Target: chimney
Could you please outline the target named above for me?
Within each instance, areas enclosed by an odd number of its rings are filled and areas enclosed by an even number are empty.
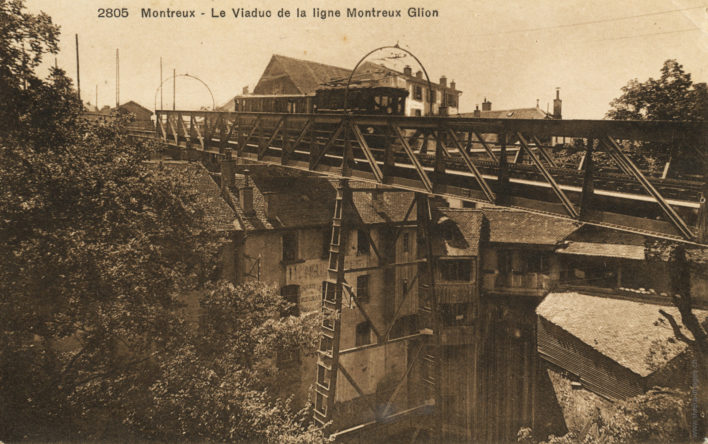
[[[264,193],[265,207],[265,215],[267,219],[277,219],[277,199],[278,197],[276,193],[269,192],[271,193]]]
[[[404,68],[404,74],[408,76],[412,76],[412,70],[410,66],[408,65],[407,64]]]
[[[480,118],[481,116],[481,112],[479,108],[479,105],[476,105],[476,107],[474,111],[474,117],[476,118]]]
[[[423,78],[423,72],[420,70],[418,70],[415,75],[416,78],[421,79]]]
[[[253,188],[250,183],[249,176],[249,170],[247,169],[242,172],[245,178],[245,183],[243,187],[239,191],[239,201],[241,206],[243,210],[246,214],[254,214],[253,199]]]
[[[381,189],[377,189],[371,192],[371,197],[373,210],[378,213],[384,212],[384,193]]]
[[[221,184],[221,189],[224,190],[234,186],[234,169],[235,163],[232,157],[232,150],[229,148],[224,148],[224,158],[220,161]]]
[[[248,95],[249,93],[249,88],[248,86],[244,86],[242,90],[242,95]]]
[[[456,90],[456,83],[453,79],[453,81],[451,81],[450,86],[451,89]]]
[[[440,82],[439,82],[441,86],[446,87],[447,85],[447,79],[444,75],[440,77]]]
[[[482,104],[482,110],[485,111],[491,111],[492,102],[491,104],[490,100],[489,102],[485,96],[483,103]]]
[[[560,89],[558,86],[556,89],[556,97],[553,102],[553,118],[556,119],[561,119],[562,117],[562,101],[559,96]]]

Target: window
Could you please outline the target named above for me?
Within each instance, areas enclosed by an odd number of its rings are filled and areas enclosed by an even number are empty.
[[[365,303],[369,301],[369,275],[361,275],[357,277],[356,286],[356,296],[357,302],[361,303]]]
[[[455,94],[448,94],[447,97],[447,105],[451,107],[456,107],[457,105],[457,98]]]
[[[430,93],[430,101],[431,103],[435,103],[436,99],[436,92],[435,90],[431,90]]]
[[[287,262],[288,261],[293,261],[297,260],[297,232],[288,232],[283,234],[282,239],[282,260]]]
[[[547,252],[529,252],[526,257],[526,271],[529,273],[537,273],[548,274],[550,269],[549,256]]]
[[[422,115],[422,113],[420,109],[415,109],[414,111],[414,115],[417,117],[421,117]]]
[[[501,250],[497,253],[498,255],[498,267],[500,274],[504,275],[513,272],[513,250]]]
[[[356,326],[356,331],[355,346],[361,346],[366,345],[371,343],[371,327],[368,321],[360,323]]]
[[[414,99],[417,100],[422,100],[422,87],[417,85],[415,85],[414,88]]]
[[[330,244],[331,230],[328,228],[322,231],[322,242],[321,259],[327,259],[329,255]]]
[[[357,230],[357,254],[361,255],[368,254],[370,249],[369,238],[368,233],[364,230]]]
[[[402,279],[401,282],[401,287],[402,291],[401,292],[404,298],[409,290],[408,283],[408,279]]]
[[[410,246],[409,241],[410,243],[410,237],[409,233],[403,233],[402,244],[402,249],[404,253],[408,253],[410,250]]]
[[[440,273],[443,280],[448,281],[463,281],[470,282],[472,275],[471,261],[467,260],[442,260],[439,265]]]
[[[293,305],[288,308],[281,313],[281,317],[292,316],[299,316],[299,308],[298,304],[299,294],[299,285],[288,285],[281,288],[281,295],[286,302]]]

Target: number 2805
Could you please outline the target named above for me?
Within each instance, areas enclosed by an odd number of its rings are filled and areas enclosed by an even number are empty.
[[[127,8],[98,8],[98,18],[121,18],[128,17],[129,13]]]

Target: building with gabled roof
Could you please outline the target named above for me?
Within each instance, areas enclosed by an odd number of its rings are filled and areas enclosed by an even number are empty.
[[[292,172],[272,166],[249,164],[237,166],[233,186],[228,189],[229,198],[243,231],[242,240],[237,250],[237,274],[239,281],[257,280],[274,284],[287,300],[295,304],[292,314],[320,311],[324,282],[328,274],[331,227],[337,181],[326,177]],[[346,268],[354,270],[346,274],[346,288],[341,316],[341,335],[340,348],[345,349],[377,342],[375,330],[386,332],[385,325],[391,325],[389,337],[397,337],[417,332],[417,286],[413,285],[417,270],[416,255],[416,212],[413,192],[381,188],[351,180],[348,185],[352,189],[351,204],[345,204],[343,210],[349,225],[344,246]],[[407,344],[403,341],[384,348],[374,348],[342,357],[343,364],[368,397],[375,398],[392,389],[405,373],[408,356]],[[283,383],[298,401],[304,401],[315,376],[314,356],[282,356],[277,364],[285,369]],[[343,409],[351,409],[351,414],[343,413],[342,417],[354,421],[368,410],[361,408],[366,399],[362,399],[354,388],[343,380],[337,390]],[[412,264],[406,266],[379,268],[379,254],[386,260]],[[356,304],[361,304],[369,315],[368,319],[361,314]],[[397,401],[405,403],[405,396]]]
[[[253,91],[254,94],[269,94],[273,95],[284,94],[313,94],[318,88],[334,79],[347,78],[351,71],[345,68],[274,54],[270,60]]]
[[[235,109],[237,100],[241,98],[277,95],[282,96],[314,96],[318,89],[341,88],[345,86],[351,73],[351,69],[275,54],[271,58],[251,95],[246,93],[231,100],[218,109],[229,111]],[[402,72],[366,60],[358,69],[352,79],[351,87],[366,87],[381,86],[405,89],[409,92],[406,102],[405,115],[421,116],[429,114],[431,98],[433,103],[433,114],[456,114],[459,104],[459,97],[462,92],[456,89],[454,80],[448,84],[445,75],[437,82],[431,81],[430,87],[421,70],[413,74],[411,66],[406,66]]]

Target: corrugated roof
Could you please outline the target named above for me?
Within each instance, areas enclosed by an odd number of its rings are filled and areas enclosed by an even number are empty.
[[[489,241],[493,243],[549,245],[555,245],[562,241],[581,226],[581,224],[570,220],[510,209],[490,208],[481,209],[489,222]]]
[[[566,254],[626,259],[641,260],[645,260],[645,251],[644,246],[605,243],[585,242],[569,242],[565,245],[560,247],[556,250],[557,253]]]
[[[686,349],[686,345],[675,339],[671,328],[659,313],[660,308],[673,315],[680,323],[680,316],[676,308],[632,301],[602,297],[590,296],[574,292],[549,293],[535,311],[538,315],[561,328],[604,355],[642,377],[649,375],[681,353]],[[708,317],[708,311],[693,310],[703,323]],[[661,347],[663,353],[653,353]],[[690,333],[683,329],[686,336],[691,337]]]
[[[438,208],[439,216],[433,230],[434,235],[432,241],[433,255],[441,257],[455,257],[478,256],[484,218],[484,214],[480,210],[462,209]]]
[[[163,161],[154,163],[156,167],[162,166],[169,169],[178,170],[185,172],[186,180],[185,185],[194,192],[198,193],[200,198],[196,203],[204,212],[204,220],[212,229],[220,231],[241,230],[242,228],[237,219],[234,211],[222,197],[219,186],[214,182],[209,172],[204,166],[199,163],[193,163],[182,161]]]

